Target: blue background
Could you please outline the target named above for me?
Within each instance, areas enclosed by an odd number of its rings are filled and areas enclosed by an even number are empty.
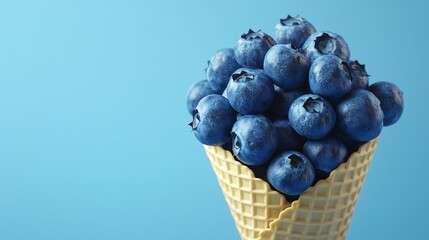
[[[271,34],[280,17],[299,14],[313,23],[317,29],[341,33],[350,46],[352,58],[366,64],[371,81],[389,81],[398,85],[405,94],[405,110],[401,119],[396,125],[385,128],[355,211],[348,239],[421,239],[427,236],[429,191],[427,176],[429,164],[427,160],[429,108],[427,104],[429,39],[427,24],[428,1],[268,1],[124,1],[88,1],[80,0],[58,1],[4,1],[0,2],[0,240],[103,239],[239,239],[237,231],[213,172],[201,145],[196,141],[187,124],[191,120],[185,108],[185,98],[188,88],[193,82],[203,79],[206,62],[217,49],[234,46],[240,35],[249,28],[260,29]]]

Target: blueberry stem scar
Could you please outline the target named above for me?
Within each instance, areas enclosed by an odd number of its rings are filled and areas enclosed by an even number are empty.
[[[311,97],[309,97],[304,103],[304,107],[307,112],[312,113],[320,113],[322,110],[323,105],[321,100],[318,98],[314,99]]]
[[[231,134],[233,139],[233,145],[234,153],[237,154],[238,154],[241,148],[241,142],[239,138],[235,133],[236,132],[232,132]]]
[[[252,80],[254,79],[254,75],[253,74],[243,70],[243,71],[238,72],[240,73],[235,73],[231,76],[233,81],[240,80],[238,79],[246,78],[246,80]]]
[[[299,156],[295,154],[291,154],[288,158],[290,159],[290,163],[293,168],[297,168],[300,164],[302,161],[302,160]]]
[[[200,117],[199,113],[197,109],[194,109],[193,112],[193,119],[191,123],[189,125],[191,126],[192,130],[198,129],[197,128],[200,122]]]

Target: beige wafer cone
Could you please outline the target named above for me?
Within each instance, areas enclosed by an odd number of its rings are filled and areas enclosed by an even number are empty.
[[[243,240],[258,239],[262,240],[307,239],[345,239],[357,199],[378,141],[377,138],[360,147],[358,151],[352,154],[347,161],[334,170],[327,179],[318,181],[316,185],[306,190],[299,199],[291,204],[287,202],[283,195],[270,188],[269,184],[262,180],[254,177],[253,173],[250,169],[234,159],[230,152],[224,150],[220,147],[204,146],[230,209],[238,230]]]

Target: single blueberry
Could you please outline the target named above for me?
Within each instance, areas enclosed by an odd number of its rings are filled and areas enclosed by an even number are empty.
[[[310,140],[306,141],[303,147],[303,151],[304,155],[308,157],[314,168],[328,174],[346,160],[348,154],[346,145],[338,139],[333,137],[329,137],[319,140]]]
[[[397,122],[401,116],[404,108],[404,104],[403,93],[395,84],[388,82],[381,81],[373,84],[369,86],[369,90],[380,100],[380,105],[382,110],[384,114],[383,125],[385,126],[389,126]]]
[[[353,141],[366,142],[375,138],[382,132],[384,115],[381,108],[379,99],[372,93],[364,89],[358,89],[353,91],[346,96],[338,103],[336,108],[338,123],[338,127],[342,134]]]
[[[300,87],[307,81],[310,64],[306,56],[295,49],[289,44],[287,45],[281,44],[277,44],[268,51],[265,56],[263,68],[265,73],[270,77],[274,84],[284,89],[295,89]]]
[[[191,114],[196,107],[199,101],[204,97],[210,94],[217,94],[218,92],[212,89],[208,81],[206,80],[202,80],[193,84],[189,89],[187,93],[187,99],[186,103],[188,111]]]
[[[325,55],[316,59],[311,66],[309,73],[309,84],[311,89],[313,93],[334,101],[337,100],[348,93],[350,91],[352,84],[352,80],[350,71],[347,63],[342,60],[338,57],[334,55]]]
[[[268,168],[267,173],[268,180],[271,185],[277,190],[282,193],[289,195],[295,196],[299,195],[312,185],[315,179],[315,172],[313,167],[308,159],[302,153],[295,151],[286,151],[274,157]]]
[[[216,94],[210,94],[201,99],[193,112],[193,121],[189,124],[192,128],[193,133],[200,142],[207,145],[221,145],[227,143],[230,138],[230,133],[233,125],[236,119],[236,113],[226,98]]]
[[[364,89],[368,88],[369,80],[368,78],[369,76],[366,71],[365,66],[364,64],[360,64],[359,61],[355,60],[356,61],[349,61],[348,66],[349,64],[349,69],[351,73],[352,77],[352,90],[361,88]]]
[[[298,49],[302,47],[307,38],[316,31],[313,25],[305,19],[299,16],[293,17],[289,15],[285,18],[280,20],[280,22],[275,26],[274,33],[274,37],[275,41],[279,44],[291,44]]]
[[[305,94],[294,101],[290,107],[288,116],[290,123],[296,132],[305,138],[314,140],[321,139],[327,136],[331,131],[335,125],[336,121],[336,115],[334,110],[330,103],[326,100],[320,96],[313,94]]]
[[[312,62],[322,55],[334,54],[346,62],[349,60],[350,55],[350,51],[348,46],[343,37],[338,34],[330,32],[324,31],[326,32],[317,32],[310,35],[303,45],[302,49],[305,53],[311,62]]]
[[[259,114],[264,112],[271,104],[274,98],[275,93],[273,84],[268,76],[264,74],[262,70],[240,68],[232,74],[231,78],[226,89],[226,94],[233,108],[238,112],[242,114]]]
[[[270,160],[277,147],[278,141],[278,135],[277,130],[269,119],[262,115],[245,115],[238,118],[232,129],[232,146],[233,154],[243,163],[247,165],[254,166],[262,165]]]
[[[263,68],[263,63],[266,52],[273,46],[276,44],[275,40],[270,36],[260,30],[256,32],[250,29],[249,29],[248,33],[242,34],[240,39],[238,41],[234,50],[235,57],[238,63],[242,66],[246,68],[261,69]]]
[[[235,58],[234,51],[232,48],[224,48],[215,52],[211,59],[208,63],[208,66],[206,70],[207,79],[210,84],[212,88],[218,92],[222,92],[226,87],[229,81],[231,74],[239,68],[241,67],[237,62]]]

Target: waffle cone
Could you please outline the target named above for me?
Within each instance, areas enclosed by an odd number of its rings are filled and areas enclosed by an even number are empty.
[[[322,239],[345,239],[356,203],[378,141],[377,138],[359,147],[358,151],[354,152],[347,161],[334,170],[327,179],[321,180],[301,194],[299,199],[290,204],[280,192],[272,190],[267,182],[255,177],[253,171],[235,159],[230,152],[225,150],[221,147],[204,146],[227,202],[241,237],[244,240]]]

